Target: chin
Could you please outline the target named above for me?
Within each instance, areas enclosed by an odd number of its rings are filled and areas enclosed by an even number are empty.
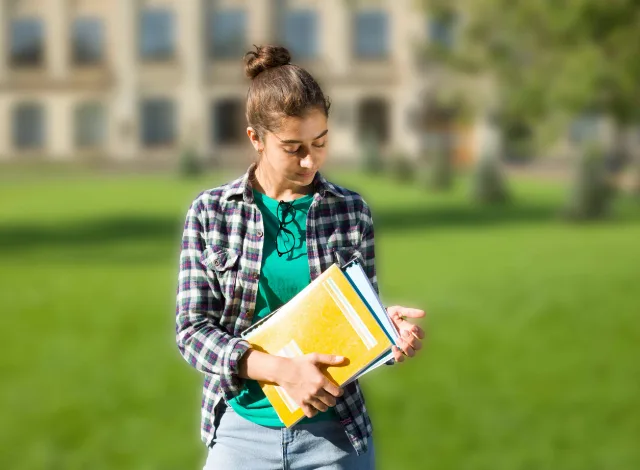
[[[295,177],[295,181],[304,186],[306,186],[312,183],[315,176],[316,172],[314,172],[308,175],[304,175],[296,174]]]

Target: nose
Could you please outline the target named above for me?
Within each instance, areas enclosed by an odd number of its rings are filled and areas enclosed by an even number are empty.
[[[311,156],[309,154],[300,160],[300,167],[308,169],[313,168],[313,160]]]

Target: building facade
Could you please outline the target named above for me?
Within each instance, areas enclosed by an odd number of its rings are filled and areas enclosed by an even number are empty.
[[[366,134],[376,134],[385,153],[417,154],[425,131],[415,124],[412,111],[419,103],[422,90],[429,87],[429,73],[419,66],[415,47],[428,40],[450,40],[450,33],[438,25],[430,27],[427,19],[412,0],[5,0],[0,2],[0,90],[0,160],[31,159],[71,160],[97,158],[128,160],[170,161],[189,147],[204,158],[226,164],[245,165],[252,156],[245,133],[244,107],[248,80],[244,76],[243,55],[253,44],[278,43],[289,47],[294,61],[313,73],[332,100],[331,121],[332,153],[337,160],[354,160],[360,157]],[[458,144],[468,152],[469,141]]]

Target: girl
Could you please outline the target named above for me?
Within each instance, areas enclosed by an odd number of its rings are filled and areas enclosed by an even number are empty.
[[[276,357],[252,349],[240,335],[246,328],[288,301],[334,262],[336,252],[345,259],[360,255],[371,282],[377,288],[374,255],[374,233],[370,209],[358,194],[329,182],[318,172],[327,156],[329,102],[312,76],[299,66],[290,63],[290,53],[280,46],[261,46],[245,55],[245,70],[251,81],[246,102],[247,134],[258,156],[243,177],[199,195],[188,210],[183,237],[177,299],[177,342],[182,356],[204,375],[201,435],[210,452],[204,469],[374,469],[374,455],[371,424],[358,381],[340,389],[327,380],[318,367],[328,364],[339,365],[343,358],[322,351],[295,358]],[[281,385],[302,408],[307,418],[286,430],[256,381],[267,381]],[[421,346],[424,330],[404,319],[425,316],[422,310],[389,306],[389,312],[403,337],[402,349],[394,348],[395,362],[401,362],[405,356],[412,357]]]

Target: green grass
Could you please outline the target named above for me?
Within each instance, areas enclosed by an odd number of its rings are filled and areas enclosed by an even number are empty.
[[[527,181],[514,182],[515,202],[504,208],[480,209],[467,202],[467,188],[462,184],[451,194],[431,195],[409,185],[399,185],[388,180],[347,174],[336,180],[361,191],[374,208],[380,284],[385,302],[421,306],[428,310],[429,345],[420,357],[403,365],[374,372],[363,381],[375,431],[379,468],[480,469],[640,469],[640,210],[635,201],[619,200],[611,221],[568,226],[556,217],[564,196],[563,188]],[[157,176],[83,177],[4,180],[0,186],[0,282],[2,349],[0,364],[0,468],[16,470],[49,469],[158,469],[201,468],[206,451],[199,441],[200,376],[180,358],[174,343],[173,320],[180,227],[190,201],[199,191],[227,179],[223,174],[190,182]]]

